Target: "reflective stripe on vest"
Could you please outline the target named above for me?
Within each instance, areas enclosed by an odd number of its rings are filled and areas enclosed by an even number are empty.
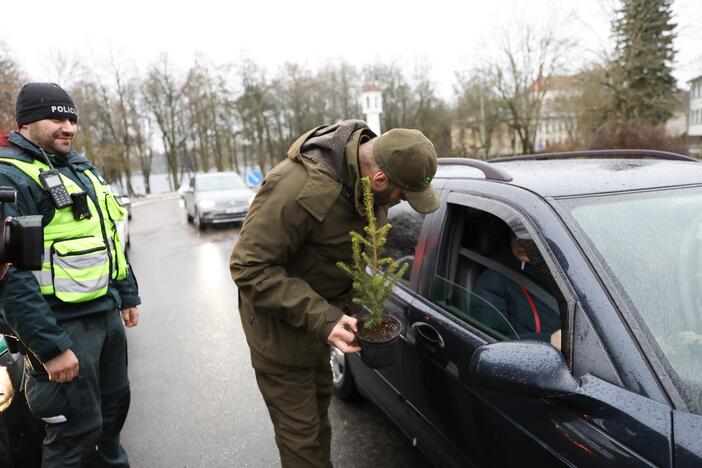
[[[108,216],[105,200],[109,190],[88,170],[84,171],[94,188],[99,201],[97,208],[90,196],[86,199],[91,217],[78,221],[74,219],[71,206],[59,209],[55,207],[53,218],[44,228],[44,259],[41,271],[34,272],[43,295],[54,295],[61,301],[75,303],[88,301],[104,296],[107,292],[110,278],[123,279],[128,273],[121,243],[118,238],[113,218]],[[43,189],[39,177],[40,171],[50,169],[45,163],[36,160],[31,163],[11,158],[0,158],[0,162],[14,166],[30,177]],[[70,178],[59,173],[61,179],[69,194],[83,192],[82,188]]]

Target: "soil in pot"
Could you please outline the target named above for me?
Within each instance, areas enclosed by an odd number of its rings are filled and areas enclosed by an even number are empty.
[[[374,343],[381,343],[386,342],[398,336],[401,330],[401,327],[398,321],[388,316],[384,316],[381,320],[375,327],[370,328],[366,328],[364,321],[359,321],[357,329],[362,340]]]

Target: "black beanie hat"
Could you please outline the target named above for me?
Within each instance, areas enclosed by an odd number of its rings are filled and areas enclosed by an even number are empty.
[[[77,123],[78,117],[77,111],[73,102],[69,95],[61,87],[54,83],[28,83],[23,86],[18,95],[16,105],[16,119],[18,126],[20,126],[44,119],[68,119]]]

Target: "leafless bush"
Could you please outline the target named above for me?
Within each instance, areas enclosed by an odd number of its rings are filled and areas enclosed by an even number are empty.
[[[586,145],[588,149],[647,149],[667,151],[683,154],[689,154],[689,149],[681,138],[666,135],[665,124],[652,124],[641,121],[630,121],[622,124],[610,124],[603,127],[598,131],[592,134]]]

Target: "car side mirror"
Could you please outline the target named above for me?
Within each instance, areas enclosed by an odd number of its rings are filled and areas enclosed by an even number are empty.
[[[580,386],[579,382],[570,372],[562,354],[555,348],[549,344],[536,341],[508,341],[484,345],[476,349],[471,358],[470,365],[470,372],[472,380],[478,384],[491,389],[541,397],[548,397],[572,394],[576,392]]]

